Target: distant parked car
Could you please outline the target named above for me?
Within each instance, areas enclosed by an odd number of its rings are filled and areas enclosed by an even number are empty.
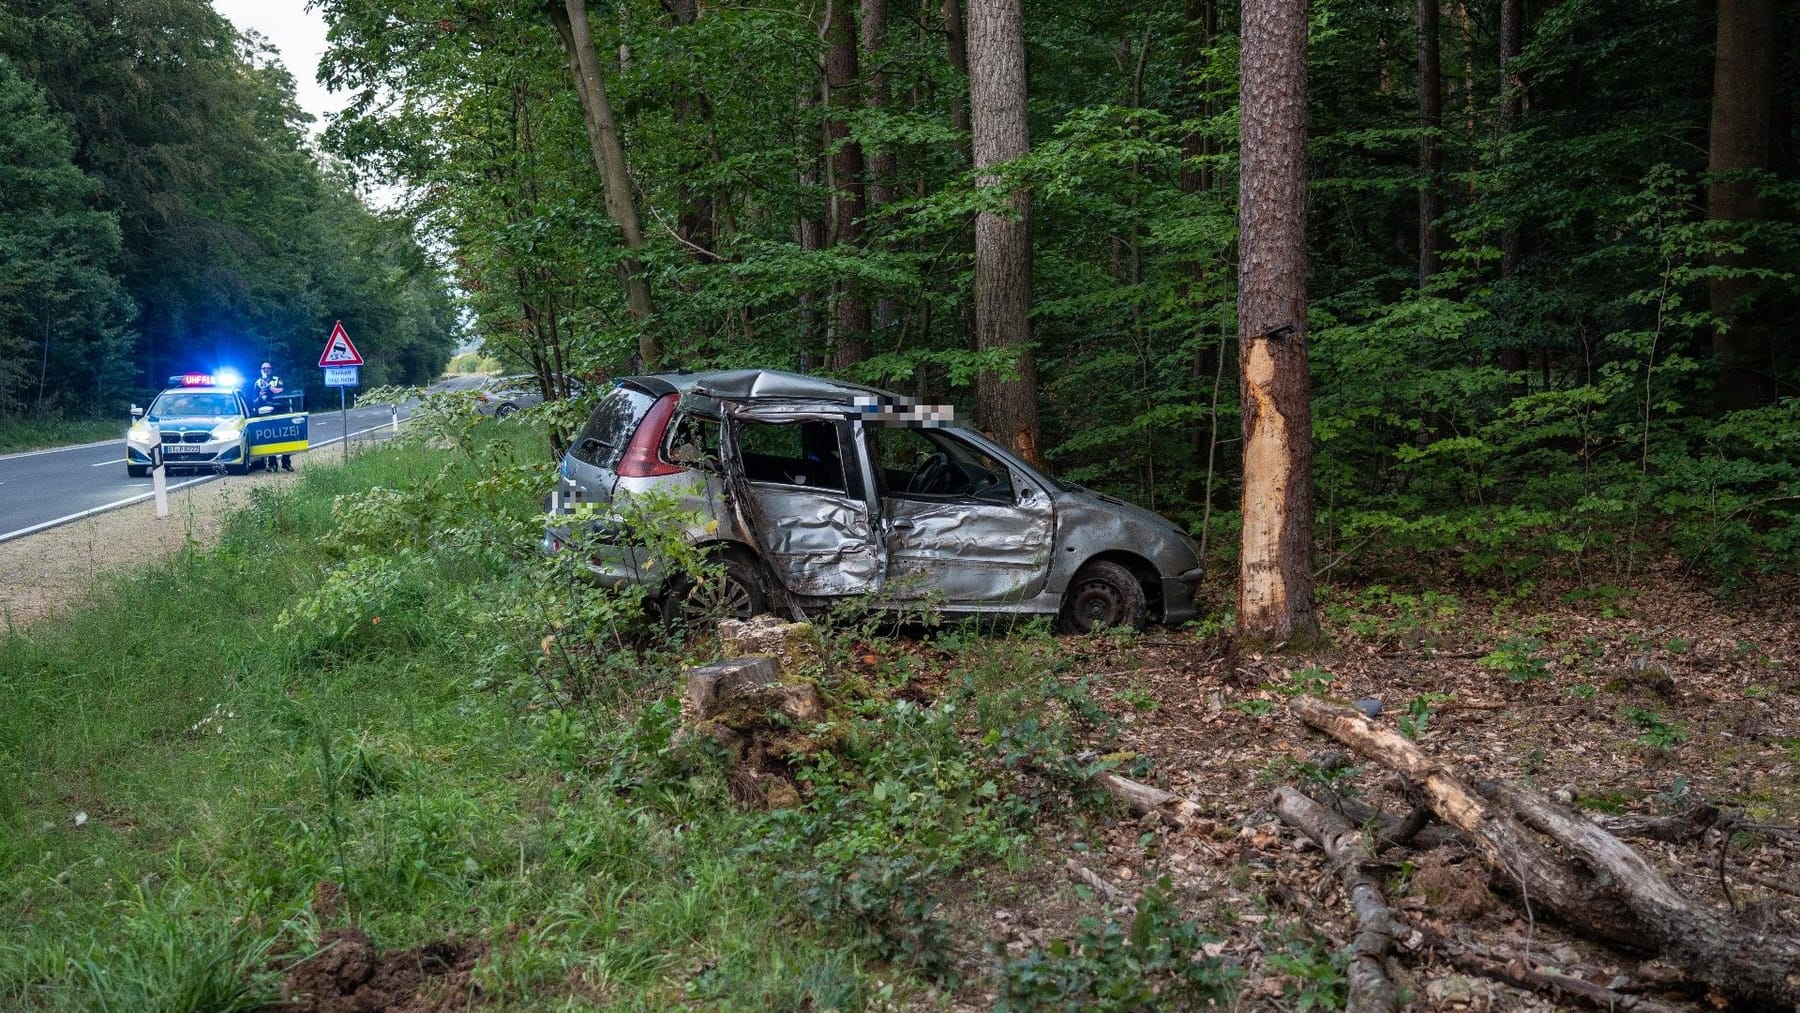
[[[746,617],[777,604],[808,611],[862,595],[877,607],[899,608],[927,599],[946,612],[1057,615],[1064,630],[1083,633],[1102,626],[1139,627],[1152,620],[1174,625],[1195,617],[1194,592],[1202,572],[1197,544],[1168,519],[1120,500],[1045,476],[977,432],[952,424],[945,410],[918,406],[890,392],[768,369],[640,376],[621,379],[597,405],[560,465],[563,487],[554,503],[544,542],[545,551],[581,550],[600,581],[650,586],[670,619],[683,613],[700,590],[668,576],[626,532],[621,510],[632,498],[663,493],[691,517],[684,535],[723,565],[723,585],[708,596],[729,613]]]
[[[476,391],[477,410],[499,418],[506,418],[524,409],[543,404],[544,396],[540,380],[537,374],[518,374],[493,378]],[[585,389],[585,384],[575,378],[564,376],[562,380],[571,398],[579,397]]]

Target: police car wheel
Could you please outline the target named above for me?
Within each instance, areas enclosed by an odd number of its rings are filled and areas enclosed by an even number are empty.
[[[127,464],[127,475],[132,478],[142,478],[148,476],[150,470],[149,466],[132,465]]]

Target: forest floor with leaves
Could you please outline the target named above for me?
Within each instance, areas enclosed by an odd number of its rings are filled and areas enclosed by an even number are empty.
[[[1670,572],[1635,582],[1636,591],[1538,588],[1528,600],[1492,602],[1475,586],[1423,594],[1386,586],[1326,590],[1321,609],[1333,648],[1307,659],[1233,654],[1226,637],[1199,643],[1168,633],[1062,642],[1081,659],[1069,672],[1093,678],[1118,732],[1109,744],[1121,772],[1197,804],[1203,817],[1177,830],[1157,816],[1118,819],[1098,837],[1045,840],[1049,855],[1033,872],[979,891],[948,918],[963,927],[963,981],[989,983],[998,950],[1016,955],[1080,937],[1082,917],[1109,917],[1127,926],[1141,890],[1160,879],[1183,915],[1217,938],[1203,950],[1242,972],[1235,1009],[1331,1009],[1342,1002],[1341,952],[1356,930],[1340,881],[1319,849],[1277,819],[1270,792],[1286,783],[1324,802],[1350,797],[1401,818],[1411,808],[1382,767],[1355,762],[1288,712],[1294,697],[1315,693],[1372,709],[1468,781],[1491,778],[1531,786],[1588,813],[1664,817],[1711,804],[1739,822],[1684,844],[1630,841],[1688,898],[1791,936],[1800,928],[1800,838],[1783,834],[1800,824],[1800,583],[1792,579],[1728,601]],[[1475,952],[1501,964],[1574,976],[1655,1008],[1732,1008],[1661,961],[1589,943],[1529,910],[1529,899],[1497,895],[1471,846],[1439,831],[1429,851],[1395,847],[1382,856],[1387,898],[1415,945],[1398,960],[1406,1009],[1500,1010],[1593,1008],[1572,996],[1521,988],[1453,965],[1446,953]],[[995,996],[966,986],[956,1005],[983,1009]]]

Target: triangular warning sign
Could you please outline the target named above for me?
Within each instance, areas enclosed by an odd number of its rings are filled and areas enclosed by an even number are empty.
[[[319,367],[344,366],[360,366],[364,364],[364,360],[351,341],[341,322],[335,323],[319,361]]]

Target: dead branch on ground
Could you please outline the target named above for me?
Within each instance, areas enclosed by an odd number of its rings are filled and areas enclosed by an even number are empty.
[[[1387,906],[1380,881],[1367,870],[1373,861],[1360,832],[1331,810],[1293,788],[1282,786],[1274,792],[1275,810],[1282,820],[1306,835],[1324,851],[1342,883],[1357,919],[1358,929],[1349,951],[1347,1013],[1394,1013],[1399,1007],[1397,987],[1387,968],[1388,956],[1397,935],[1397,925]]]
[[[1722,913],[1690,903],[1636,852],[1593,822],[1533,792],[1490,782],[1472,788],[1443,765],[1424,754],[1416,744],[1348,707],[1309,696],[1294,700],[1292,710],[1304,721],[1361,754],[1401,773],[1420,786],[1440,819],[1468,835],[1486,861],[1519,885],[1519,896],[1529,909],[1542,909],[1588,935],[1632,948],[1659,952],[1718,991],[1767,1008],[1792,1009],[1800,1005],[1800,940],[1759,932]],[[1565,860],[1557,847],[1574,853],[1581,861]]]

